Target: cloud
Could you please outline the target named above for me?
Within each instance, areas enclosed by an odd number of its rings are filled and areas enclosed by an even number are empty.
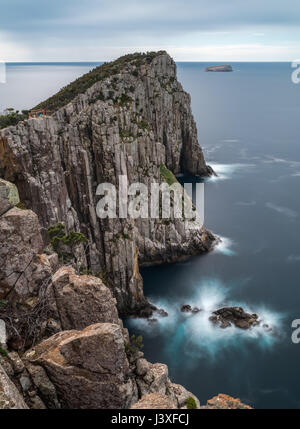
[[[210,2],[203,0],[190,0],[186,2],[179,0],[117,0],[113,2],[106,0],[73,0],[42,2],[35,0],[1,0],[0,28],[12,39],[18,48],[10,53],[17,61],[24,52],[24,45],[28,46],[28,59],[43,60],[85,60],[106,60],[129,51],[167,48],[177,60],[263,60],[269,61],[282,59],[289,60],[297,57],[300,45],[299,23],[300,15],[300,5],[298,0],[286,0],[284,4],[268,0],[254,0],[242,3],[238,0],[214,0]],[[263,35],[264,43],[253,43],[253,35],[261,39]],[[8,50],[2,46],[3,52]]]
[[[288,262],[293,263],[300,262],[300,255],[289,255],[287,259]]]

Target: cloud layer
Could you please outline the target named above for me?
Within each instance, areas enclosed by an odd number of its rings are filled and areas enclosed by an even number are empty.
[[[249,3],[238,0],[213,0],[209,2],[205,0],[190,0],[186,2],[179,0],[117,0],[113,2],[106,0],[72,0],[44,2],[33,0],[2,0],[0,20],[0,58],[8,61],[31,60],[39,61],[72,60],[109,60],[123,53],[137,50],[166,49],[178,60],[198,60],[202,61],[223,60],[280,60],[291,61],[300,56],[300,32],[299,28],[300,4],[298,0],[287,0],[283,3],[266,0],[253,0]]]

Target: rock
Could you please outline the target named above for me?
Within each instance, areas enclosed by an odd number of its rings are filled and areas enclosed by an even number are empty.
[[[23,372],[25,368],[24,364],[22,360],[17,352],[9,352],[8,355],[8,359],[10,362],[13,368],[15,374],[19,374]]]
[[[198,398],[190,392],[186,390],[183,386],[177,384],[171,383],[169,387],[169,391],[172,391],[171,395],[175,395],[174,396],[177,402],[177,407],[175,408],[186,409],[186,400],[191,397],[195,400],[198,410],[200,407],[200,402]]]
[[[181,312],[183,312],[187,313],[192,312],[192,307],[189,305],[182,305],[181,308]]]
[[[129,364],[125,353],[124,340],[121,327],[115,324],[102,323],[87,327],[82,331],[64,331],[53,336],[26,353],[25,358],[30,365],[37,365],[43,367],[52,383],[55,387],[64,408],[107,408],[111,409],[120,408],[127,408],[135,400],[136,394],[134,382],[129,376]]]
[[[19,188],[21,199],[25,204],[37,213],[46,239],[45,229],[63,221],[67,232],[72,230],[84,233],[89,240],[88,251],[91,268],[93,272],[102,274],[118,303],[118,309],[121,315],[135,315],[148,304],[143,292],[143,285],[138,265],[152,264],[176,261],[212,249],[216,239],[210,232],[205,229],[199,219],[194,222],[171,218],[168,225],[161,219],[98,219],[96,211],[96,190],[99,183],[108,182],[116,185],[118,190],[120,176],[127,176],[129,183],[139,182],[148,185],[153,182],[162,183],[166,180],[161,171],[162,164],[173,174],[186,173],[205,176],[213,174],[212,169],[206,165],[201,147],[198,142],[196,125],[192,114],[190,97],[183,89],[176,76],[176,64],[166,53],[160,52],[149,60],[142,56],[138,65],[128,57],[119,67],[118,74],[107,76],[93,85],[50,116],[24,121],[15,126],[0,130],[0,176],[15,183]],[[131,92],[127,102],[113,102],[128,93],[129,87]],[[25,253],[24,266],[27,260],[28,249]]]
[[[20,383],[23,391],[25,393],[29,390],[32,385],[30,378],[26,375],[22,375],[19,380]]]
[[[167,386],[169,382],[168,375],[168,368],[166,365],[158,363],[154,364],[148,363],[149,367],[147,373],[143,377],[136,380],[140,396],[146,395],[147,394],[156,392],[164,394],[166,393]]]
[[[152,394],[145,395],[136,403],[129,408],[131,409],[176,409],[176,403],[170,397],[163,394],[157,393],[150,393]]]
[[[201,406],[202,409],[253,409],[249,406],[244,404],[239,400],[241,399],[235,399],[227,395],[223,394],[219,394],[211,399],[207,401],[207,402],[206,406]]]
[[[200,312],[201,310],[197,307],[192,308],[191,305],[182,305],[181,308],[181,312],[186,313],[191,313],[196,314]]]
[[[38,218],[32,211],[13,208],[0,217],[0,299],[8,299],[12,301],[16,300],[20,303],[33,294],[37,292],[41,282],[44,278],[39,271],[44,263],[35,256],[41,251],[43,245]]]
[[[5,346],[6,344],[7,339],[6,330],[6,326],[5,322],[1,319],[0,320],[0,346]]]
[[[232,72],[233,70],[231,65],[219,65],[215,66],[212,66],[206,67],[205,71],[208,72]]]
[[[149,371],[150,367],[150,366],[149,362],[145,359],[141,358],[142,359],[138,359],[136,363],[136,372],[138,376],[144,376]]]
[[[28,408],[19,392],[16,387],[9,378],[1,366],[0,367],[0,409],[26,409]]]
[[[162,318],[168,317],[168,313],[163,309],[157,309],[156,312],[160,317],[164,317]]]
[[[20,203],[19,195],[17,187],[14,184],[4,180],[0,178],[0,198],[4,200],[6,200],[13,206],[14,206]]]
[[[60,404],[58,400],[56,390],[53,384],[49,379],[43,367],[38,365],[34,365],[27,363],[26,367],[32,379],[34,384],[37,388],[41,397],[43,398],[45,403],[47,404],[49,408],[60,408]]]
[[[0,198],[0,216],[1,216],[6,213],[6,212],[12,208],[13,208],[13,205],[6,199],[1,198],[1,195]]]
[[[80,276],[75,274],[75,270],[71,268],[61,267],[55,274],[52,279],[54,290],[54,294],[62,328],[64,330],[77,329],[79,330],[96,323],[112,323],[119,324],[119,320],[115,300],[112,296],[110,290],[105,286],[100,278],[84,275]]]
[[[251,314],[247,313],[240,307],[225,307],[213,312],[213,315],[208,319],[213,323],[218,325],[224,329],[231,326],[233,323],[237,327],[244,330],[249,329],[255,326],[259,325],[258,316],[257,314]]]

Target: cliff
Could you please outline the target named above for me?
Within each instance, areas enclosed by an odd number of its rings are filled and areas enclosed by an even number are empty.
[[[46,229],[62,221],[68,231],[78,231],[88,238],[88,246],[82,246],[80,260],[86,269],[101,275],[117,300],[119,312],[123,314],[132,314],[140,311],[149,305],[143,293],[142,281],[139,271],[139,265],[176,261],[183,257],[210,250],[215,239],[204,227],[190,230],[182,219],[173,219],[169,222],[159,219],[98,219],[95,208],[97,203],[96,191],[98,184],[105,182],[113,183],[118,188],[120,175],[127,176],[129,183],[140,182],[148,185],[154,181],[161,183],[167,180],[164,172],[183,173],[205,176],[213,174],[211,168],[206,165],[197,137],[197,132],[190,105],[190,98],[177,80],[175,62],[164,52],[148,54],[136,54],[123,57],[112,63],[101,66],[69,85],[38,107],[50,110],[51,116],[28,120],[0,131],[0,177],[17,185],[23,205],[37,214],[42,227],[43,241],[47,240]]]

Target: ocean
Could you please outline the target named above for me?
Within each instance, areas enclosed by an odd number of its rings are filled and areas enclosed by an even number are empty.
[[[300,318],[300,242],[299,238],[300,212],[299,186],[300,182],[300,85],[292,83],[290,63],[232,63],[234,73],[205,73],[204,68],[213,63],[178,63],[178,78],[192,97],[192,108],[198,128],[198,136],[207,161],[219,175],[205,181],[205,226],[223,239],[222,243],[211,253],[194,257],[185,262],[142,269],[145,294],[153,303],[167,310],[169,316],[158,320],[157,324],[151,325],[140,319],[129,319],[124,322],[131,333],[143,335],[145,357],[152,362],[167,363],[172,381],[183,385],[199,397],[202,403],[218,393],[225,393],[236,397],[256,408],[300,408],[300,378],[299,371],[300,345],[292,342],[292,321]],[[57,63],[53,64],[7,64],[7,84],[0,84],[0,111],[8,107],[28,109],[54,93],[72,80],[94,67],[97,63]],[[208,320],[210,312],[225,305],[238,305],[249,311],[258,313],[264,322],[272,328],[271,333],[261,326],[248,331],[231,328],[223,330],[212,325]],[[180,307],[184,304],[198,306],[202,311],[196,315],[181,314]],[[184,176],[181,181],[196,180]]]

